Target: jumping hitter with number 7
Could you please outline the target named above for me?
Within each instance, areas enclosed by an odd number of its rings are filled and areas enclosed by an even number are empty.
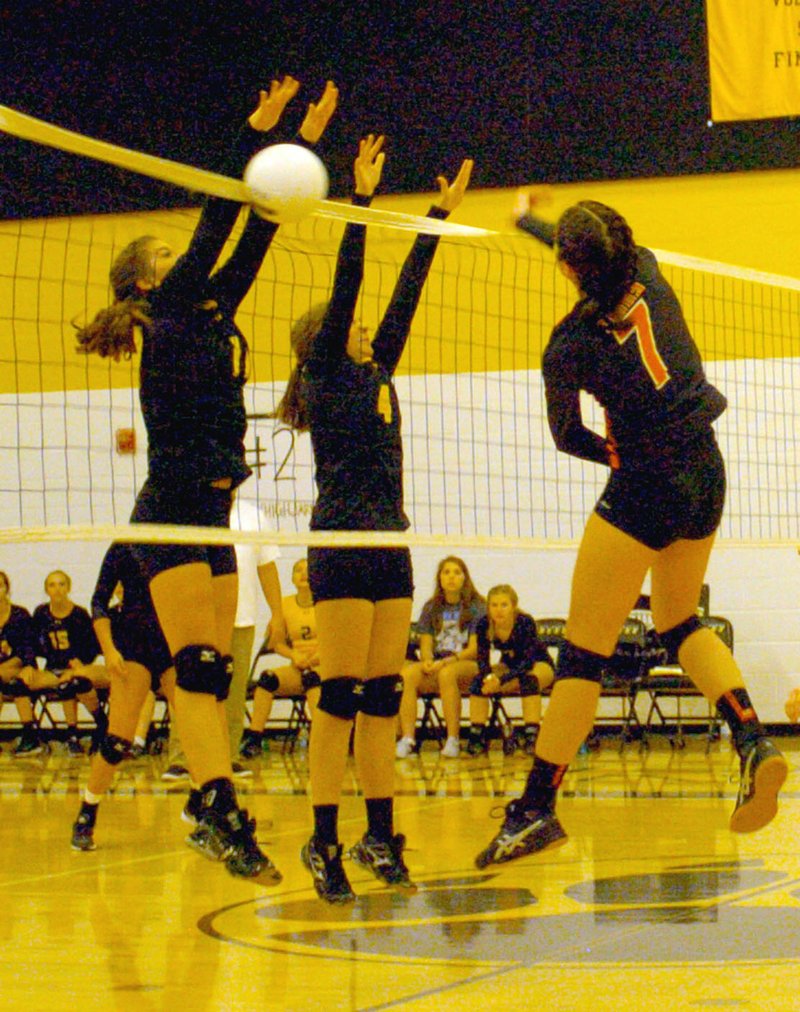
[[[759,830],[777,814],[777,796],[789,769],[783,756],[766,738],[731,652],[697,617],[696,608],[724,502],[726,470],[711,425],[727,407],[724,396],[708,382],[680,306],[650,250],[635,245],[629,225],[616,211],[596,201],[583,201],[565,211],[555,228],[532,213],[533,194],[522,194],[516,212],[517,226],[555,249],[558,265],[580,295],[574,309],[553,329],[542,363],[550,428],[558,450],[610,467],[609,479],[587,523],[575,564],[564,644],[560,650],[554,687],[536,746],[534,762],[522,797],[509,803],[501,830],[475,860],[480,868],[563,844],[567,836],[555,813],[556,793],[567,769],[594,722],[603,667],[614,650],[622,624],[635,603],[648,570],[651,575],[651,607],[658,636],[729,725],[741,765],[741,782],[729,829],[739,833]],[[589,392],[605,410],[607,430],[605,439],[582,424],[580,391]]]

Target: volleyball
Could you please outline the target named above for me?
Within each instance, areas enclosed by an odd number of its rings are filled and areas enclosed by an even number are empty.
[[[254,209],[259,215],[273,222],[282,223],[298,221],[312,213],[318,202],[328,195],[328,174],[323,162],[309,149],[296,144],[282,143],[267,147],[255,154],[246,167],[243,180],[251,196]]]

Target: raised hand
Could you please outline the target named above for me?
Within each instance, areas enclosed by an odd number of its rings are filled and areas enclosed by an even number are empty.
[[[440,195],[436,205],[447,212],[454,210],[461,202],[469,182],[474,163],[472,159],[465,159],[462,163],[458,173],[451,185],[444,176],[437,176],[437,182],[440,188]]]
[[[269,91],[261,90],[259,94],[259,104],[247,120],[253,129],[263,132],[272,129],[279,121],[288,102],[294,97],[300,86],[297,80],[287,75],[281,81],[273,80],[270,85]]]
[[[384,139],[383,135],[375,136],[370,134],[359,142],[359,151],[354,163],[355,193],[361,196],[372,196],[380,180],[382,172],[385,156],[382,150]]]
[[[513,218],[516,222],[525,215],[544,204],[552,203],[552,192],[549,187],[543,185],[519,189],[516,195],[514,207],[512,213]]]
[[[307,142],[313,144],[317,142],[322,135],[337,107],[339,94],[338,89],[332,81],[327,81],[323,94],[317,103],[309,103],[307,112],[299,131],[302,138]]]

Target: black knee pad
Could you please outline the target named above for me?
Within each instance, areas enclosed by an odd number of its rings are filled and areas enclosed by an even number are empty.
[[[102,741],[98,750],[101,757],[111,766],[115,766],[122,762],[128,755],[132,742],[121,737],[111,734],[107,734]]]
[[[32,694],[30,689],[21,678],[15,677],[2,685],[2,695],[12,698],[30,698]]]
[[[558,662],[555,679],[581,679],[600,684],[602,680],[602,673],[608,663],[609,658],[576,646],[567,640],[564,640],[559,650]]]
[[[176,672],[176,685],[187,692],[213,695],[219,699],[224,699],[227,695],[230,679],[225,660],[216,649],[210,646],[193,644],[183,648],[174,655],[173,661]]]
[[[257,682],[257,686],[267,692],[272,694],[276,692],[280,685],[279,679],[273,671],[266,670],[261,673]]]
[[[395,717],[399,712],[403,686],[402,678],[398,673],[367,680],[362,684],[364,685],[360,708],[365,715],[380,717]]]
[[[72,680],[76,696],[88,693],[94,688],[93,682],[88,678],[84,676],[75,676]]]
[[[304,692],[320,687],[321,681],[319,674],[317,672],[310,669],[305,669],[301,671],[301,684]]]
[[[346,720],[353,720],[360,707],[360,701],[362,693],[362,683],[358,679],[347,677],[337,677],[322,681],[318,708],[331,715]]]
[[[518,678],[520,696],[524,698],[541,694],[540,684],[538,678],[534,675],[530,673],[524,673]]]
[[[482,684],[485,676],[479,673],[472,680],[468,689],[468,694],[472,696],[482,696]]]
[[[673,662],[677,660],[679,649],[687,638],[695,632],[704,626],[697,615],[692,615],[688,618],[670,629],[657,633],[659,640],[667,651],[669,660]]]

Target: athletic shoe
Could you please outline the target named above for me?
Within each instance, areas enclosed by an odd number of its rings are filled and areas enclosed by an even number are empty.
[[[232,775],[236,778],[249,778],[253,776],[253,771],[238,762],[232,762]]]
[[[407,758],[414,753],[416,746],[414,739],[406,737],[401,737],[396,744],[396,758]]]
[[[503,863],[520,857],[563,845],[567,840],[567,836],[555,814],[549,811],[525,810],[520,800],[513,800],[506,807],[503,825],[489,845],[475,859],[476,868],[484,868],[491,864]]]
[[[13,757],[25,757],[37,755],[43,752],[44,748],[35,729],[25,727],[16,746],[14,748],[11,753]]]
[[[239,754],[242,759],[254,759],[261,756],[263,749],[263,740],[261,736],[256,737],[250,732],[246,731],[239,748]]]
[[[186,839],[187,843],[204,856],[212,860],[223,862],[232,875],[267,885],[277,885],[283,877],[269,858],[260,849],[255,838],[256,819],[249,819],[246,810],[235,810],[223,817],[212,809],[203,809],[194,831]]]
[[[71,735],[65,739],[65,747],[68,755],[77,757],[85,754],[84,749],[76,735]]]
[[[470,728],[467,746],[467,751],[470,756],[476,756],[488,753],[488,744],[485,726],[477,727],[474,726]]]
[[[190,790],[189,796],[181,813],[181,819],[186,823],[196,828],[202,806],[202,792],[195,787]]]
[[[316,892],[321,899],[332,904],[341,904],[355,901],[355,897],[342,864],[342,844],[322,845],[313,836],[301,849],[301,860],[312,876]]]
[[[441,752],[442,757],[447,758],[458,758],[460,754],[460,741],[458,737],[453,736],[447,738]]]
[[[389,885],[412,889],[416,888],[410,877],[408,869],[403,861],[402,854],[406,842],[404,834],[397,834],[388,841],[381,841],[368,832],[350,850],[348,856],[358,864],[372,871],[377,878]]]
[[[167,768],[161,775],[161,781],[175,782],[189,779],[189,770],[180,764],[170,764]]]
[[[771,821],[777,812],[777,796],[788,774],[788,764],[779,750],[767,738],[760,738],[741,758],[741,774],[739,791],[735,808],[730,819],[730,829],[735,832],[746,833],[761,829]]]
[[[72,831],[71,846],[72,850],[86,852],[96,850],[96,845],[93,838],[94,825],[86,815],[80,814],[73,825]]]

